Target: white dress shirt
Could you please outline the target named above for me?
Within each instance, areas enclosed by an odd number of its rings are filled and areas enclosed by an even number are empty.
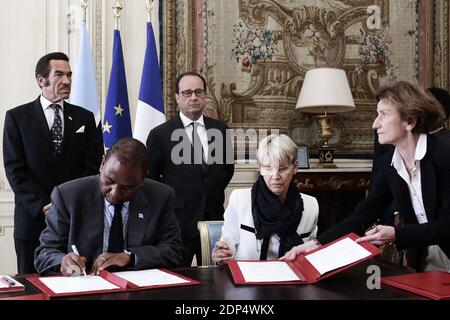
[[[110,230],[112,222],[114,215],[114,205],[108,202],[105,197],[104,202],[104,215],[103,248],[103,252],[107,252],[109,244],[109,238]],[[124,248],[128,247],[127,246],[127,231],[128,215],[129,201],[124,203],[121,210],[122,218],[123,234],[124,240]]]
[[[53,104],[57,104],[62,108],[58,110],[62,121],[62,133],[64,133],[64,117],[63,113],[64,109],[64,105],[63,100],[60,101],[56,103],[51,102],[41,95],[40,98],[40,102],[50,131],[54,121],[54,110],[49,106]]]
[[[206,162],[208,158],[208,139],[206,130],[204,122],[204,118],[202,114],[199,119],[194,122],[197,122],[199,124],[197,130],[198,135],[200,139],[203,148],[204,158]],[[193,125],[190,124],[194,121],[193,121],[187,117],[181,112],[179,114],[187,135],[192,145],[192,137]]]
[[[423,201],[422,193],[421,180],[420,162],[425,156],[427,149],[427,134],[420,134],[416,148],[414,160],[414,167],[410,177],[409,175],[403,159],[396,148],[394,152],[391,164],[402,178],[407,184],[410,195],[412,205],[419,224],[429,223],[427,217]],[[425,260],[425,271],[440,270],[444,270],[450,273],[450,261],[448,258],[438,245],[433,245],[428,247],[428,254]]]

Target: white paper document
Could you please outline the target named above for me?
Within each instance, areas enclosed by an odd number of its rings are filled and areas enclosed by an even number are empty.
[[[43,283],[56,294],[81,292],[96,291],[104,290],[119,289],[119,287],[111,283],[99,276],[95,276],[87,275],[89,276],[67,277],[43,277],[38,279]]]
[[[294,272],[285,261],[280,261],[236,261],[241,271],[246,282],[270,282],[293,281],[297,281],[301,280]]]
[[[332,270],[345,266],[371,255],[371,253],[363,247],[351,239],[347,237],[321,250],[305,256],[305,257],[321,275]]]
[[[138,286],[142,287],[146,286],[165,285],[185,283],[188,283],[189,281],[180,277],[158,269],[149,269],[151,270],[131,271],[118,272],[112,273]]]

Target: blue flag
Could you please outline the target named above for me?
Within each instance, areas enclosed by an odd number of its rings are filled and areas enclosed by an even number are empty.
[[[77,59],[77,64],[74,73],[74,79],[72,87],[71,103],[82,107],[90,111],[95,115],[96,125],[100,124],[101,119],[97,87],[91,48],[89,41],[89,38],[86,27],[86,21],[81,22],[80,47]]]
[[[134,130],[134,137],[145,144],[149,133],[152,129],[165,121],[164,107],[162,89],[162,85],[155,40],[152,24],[148,21],[147,26],[147,45],[143,68],[136,114]]]
[[[106,103],[104,120],[103,125],[103,136],[106,151],[119,139],[125,137],[131,137],[132,135],[128,97],[123,53],[119,29],[114,31],[113,55],[111,72]]]

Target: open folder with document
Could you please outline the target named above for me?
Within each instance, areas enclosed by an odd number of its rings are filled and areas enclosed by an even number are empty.
[[[105,270],[101,271],[99,276],[80,276],[74,277],[54,276],[34,278],[28,278],[26,279],[50,297],[96,294],[116,292],[123,292],[175,286],[183,286],[199,284],[200,282],[185,277],[164,269],[149,269],[151,270],[129,271],[117,272],[111,273]]]
[[[304,284],[313,283],[348,268],[374,256],[380,253],[379,249],[370,243],[366,242],[358,243],[354,242],[359,236],[353,233],[351,233],[340,238],[309,253],[300,255],[293,261],[274,260],[264,261],[239,261],[232,260],[228,264],[236,284]]]

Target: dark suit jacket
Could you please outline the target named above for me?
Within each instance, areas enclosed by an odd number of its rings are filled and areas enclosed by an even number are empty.
[[[39,98],[33,102],[6,111],[3,138],[3,150],[4,164],[7,178],[15,194],[14,237],[18,239],[38,239],[41,232],[45,226],[45,221],[41,209],[50,202],[50,194],[55,185],[84,176],[98,173],[103,153],[103,149],[101,133],[96,128],[94,116],[91,112],[77,106],[64,102],[64,132],[62,148],[62,152],[59,156],[54,153],[50,132]],[[83,125],[84,133],[76,133]]]
[[[35,253],[35,265],[38,272],[43,273],[60,265],[63,257],[71,250],[71,245],[75,244],[80,254],[87,258],[87,265],[89,269],[95,260],[103,251],[104,205],[104,198],[101,193],[100,188],[99,175],[82,178],[68,182],[56,187],[52,194],[52,201],[53,205],[46,219],[47,226],[42,233],[40,239],[40,244]],[[179,226],[173,213],[174,193],[171,188],[158,182],[145,179],[144,183],[130,202],[128,215],[127,248],[137,255],[136,269],[140,269],[177,266],[182,262],[184,250],[181,240]]]
[[[373,181],[377,174],[379,170],[379,160],[384,154],[389,152],[393,153],[395,146],[394,146],[390,144],[380,144],[378,140],[378,136],[375,132],[374,143],[374,148],[373,161],[372,174],[371,181]],[[450,130],[446,128],[442,128],[442,129],[434,133],[433,134],[433,135],[442,137],[446,138],[450,140]]]
[[[374,182],[380,173],[380,160],[383,155],[387,153],[391,154],[391,160],[394,151],[396,147],[390,144],[380,144],[378,140],[378,136],[375,132],[373,163],[371,179],[371,187],[375,184]],[[384,217],[380,221],[384,224],[393,226],[395,218],[393,213],[399,210],[397,209],[394,201],[384,210]],[[442,128],[442,129],[432,134],[438,137],[450,140],[450,131],[446,128]]]
[[[219,133],[223,138],[223,143],[218,143],[219,147],[212,154],[212,158],[222,153],[221,159],[215,163],[208,165],[205,173],[200,164],[183,163],[178,165],[172,161],[171,152],[178,147],[181,140],[192,150],[190,141],[186,134],[181,118],[177,116],[152,130],[147,138],[147,146],[149,150],[149,177],[161,181],[174,189],[176,194],[175,212],[181,227],[183,239],[192,239],[198,235],[197,222],[201,220],[223,220],[224,191],[234,173],[234,158],[230,138],[227,153],[226,140],[228,126],[221,122],[204,116],[205,126],[210,144],[210,154],[213,149],[211,142],[211,136],[214,132]],[[175,141],[171,141],[172,134],[177,128],[181,134]],[[228,165],[226,160],[228,155]]]
[[[408,188],[406,183],[391,165],[393,150],[383,155],[379,161],[379,174],[366,199],[355,209],[354,213],[335,226],[320,235],[317,240],[322,243],[327,243],[351,231],[358,233],[362,235],[367,227],[381,217],[386,206],[394,200],[399,213],[402,225],[396,228],[396,247],[400,250],[410,248],[418,249],[437,244],[449,258],[450,256],[450,162],[450,141],[446,135],[427,135],[427,153],[420,163],[423,204],[427,215],[428,223],[418,224],[412,205]]]

